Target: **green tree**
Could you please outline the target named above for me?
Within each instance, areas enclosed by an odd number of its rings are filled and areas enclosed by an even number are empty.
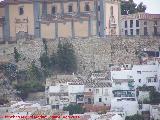
[[[149,91],[150,95],[149,93],[149,101],[146,102],[151,102],[149,103],[151,104],[159,104],[160,102],[160,93],[156,91],[156,90],[153,86],[149,86],[143,85],[145,86],[139,87],[137,89],[137,93],[139,93],[139,91]],[[145,102],[147,101],[143,101]]]
[[[17,78],[17,66],[13,64],[9,63],[5,64],[0,65],[0,70],[2,70],[7,78],[11,81],[18,79]]]
[[[69,115],[78,114],[83,114],[85,111],[86,110],[79,105],[75,105],[71,104],[68,106],[63,108],[64,111],[69,111]]]
[[[133,2],[135,1],[132,0],[128,0],[130,1],[122,1],[121,4],[121,14],[123,15],[132,14],[136,12],[136,8],[137,4]]]
[[[48,54],[48,48],[46,39],[43,39],[43,42],[45,53]]]
[[[38,92],[44,92],[45,90],[45,86],[43,85],[38,81],[25,81],[25,82],[15,85],[16,90],[20,92],[18,94],[22,99],[26,99],[27,98],[29,93]]]
[[[3,105],[9,103],[9,102],[6,95],[4,93],[1,97],[0,95],[0,105]]]
[[[14,57],[16,64],[18,62],[20,58],[20,53],[19,55],[18,51],[16,47],[14,47]]]
[[[43,80],[44,77],[43,77],[42,73],[37,66],[36,67],[34,60],[29,67],[27,71],[28,71],[28,77],[30,81],[38,81],[36,80],[40,81],[38,80]]]
[[[127,120],[144,120],[144,117],[142,115],[136,114],[132,116],[128,116],[124,119]]]
[[[137,5],[133,0],[128,0],[130,1],[122,1],[121,4],[121,14],[124,15],[133,14],[139,12],[145,12],[146,8],[146,4],[145,6],[141,1],[141,3]]]
[[[159,104],[160,102],[160,93],[156,91],[155,87],[154,89],[151,89],[150,92],[150,98],[151,104]]]
[[[50,65],[50,60],[49,56],[45,53],[43,53],[40,57],[41,67],[47,69],[49,69],[51,64]]]
[[[58,61],[57,58],[57,54],[53,52],[53,53],[50,58],[51,68],[53,70],[57,69],[57,65]]]
[[[143,3],[142,1],[137,7],[137,11],[140,12],[145,12],[146,8],[146,4],[145,6]]]
[[[57,61],[59,69],[63,72],[69,72],[67,73],[76,72],[77,68],[76,57],[72,44],[68,43],[63,44],[59,43],[57,53]]]

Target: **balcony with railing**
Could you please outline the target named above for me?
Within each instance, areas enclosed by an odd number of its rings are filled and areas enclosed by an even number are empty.
[[[114,90],[113,93],[114,97],[127,97],[125,98],[131,97],[135,97],[135,91],[129,90]]]

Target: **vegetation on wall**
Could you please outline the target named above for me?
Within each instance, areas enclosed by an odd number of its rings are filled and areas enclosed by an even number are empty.
[[[23,99],[27,98],[28,94],[32,92],[37,92],[44,91],[45,89],[43,82],[43,81],[45,78],[42,70],[38,68],[35,64],[35,62],[33,61],[30,66],[29,66],[27,70],[23,70],[19,71],[18,72],[17,78],[18,84],[15,85],[15,89],[20,92],[17,94]]]
[[[0,96],[0,105],[8,104],[9,102],[7,98],[7,96],[8,95],[4,94]]]
[[[138,114],[132,116],[128,116],[124,119],[127,120],[145,120],[143,116]]]
[[[35,64],[34,60],[29,67],[27,68],[29,69],[23,70],[17,70],[16,74],[17,74],[16,78],[13,80],[15,80],[18,82],[14,84],[14,88],[18,91],[18,95],[23,99],[27,98],[28,94],[32,92],[36,92],[43,91],[45,90],[44,83],[44,81],[43,81],[45,78],[43,71],[35,65]]]
[[[150,101],[146,100],[143,101],[144,105],[145,103],[148,104],[159,104],[160,102],[160,93],[156,91],[157,90],[153,87],[151,86],[147,86],[143,85],[145,86],[139,87],[137,88],[137,96],[139,92],[138,91],[149,91],[149,95],[150,93],[149,97]]]
[[[20,58],[20,55],[16,47],[14,47],[14,58],[16,63],[19,62]]]
[[[48,54],[48,49],[47,42],[44,38],[43,40],[44,49],[46,54],[47,56]]]
[[[121,4],[121,14],[124,15],[132,14],[140,12],[145,12],[146,8],[147,8],[146,5],[142,4],[144,3],[142,1],[141,3],[137,5],[133,0],[128,0],[130,1],[122,1]]]
[[[86,109],[82,108],[83,107],[77,104],[75,105],[71,104],[68,106],[63,108],[64,111],[69,111],[69,115],[78,114],[82,114],[86,111],[84,110]]]
[[[29,66],[27,71],[28,75],[28,80],[33,81],[38,81],[43,80],[44,76],[43,78],[43,73],[35,64],[35,62],[32,62],[30,66]]]
[[[56,54],[55,52],[51,55],[48,54],[48,48],[47,43],[44,39],[43,41],[44,49],[44,53],[41,55],[39,60],[40,60],[41,65],[40,69],[39,66],[38,68],[34,61],[32,61],[29,67],[23,70],[18,70],[17,66],[15,64],[9,63],[1,65],[0,64],[0,69],[4,74],[6,78],[8,78],[10,85],[13,85],[15,89],[16,89],[19,96],[24,99],[27,98],[27,97],[30,92],[34,92],[43,91],[45,90],[44,84],[45,82],[44,81],[46,78],[47,77],[55,72],[69,73],[76,72],[77,68],[76,57],[72,44],[68,43],[59,43],[58,48]],[[16,47],[14,49],[14,58],[16,63],[20,61],[21,56],[18,51]]]
[[[23,84],[19,84],[15,85],[15,88],[18,89],[16,90],[20,92],[18,94],[22,99],[26,99],[29,93],[33,92],[37,92],[44,91],[45,90],[45,86],[40,83],[39,81],[33,81],[35,80],[31,81],[25,81]]]
[[[76,57],[75,52],[74,52],[72,44],[68,43],[63,44],[59,43],[57,53],[57,63],[59,68],[62,72],[66,72],[70,73],[72,72],[76,72],[77,68]]]
[[[11,63],[6,63],[8,64],[4,64],[0,65],[0,70],[3,71],[4,75],[11,81],[13,81],[17,79],[17,66]]]
[[[73,48],[72,44],[68,43],[63,43],[65,44],[59,43],[58,45],[58,49],[56,53],[54,53],[50,56],[45,52],[41,55],[40,59],[41,65],[41,67],[47,71],[51,71],[53,72],[54,70],[64,73],[69,73],[76,72],[77,68],[76,56]]]

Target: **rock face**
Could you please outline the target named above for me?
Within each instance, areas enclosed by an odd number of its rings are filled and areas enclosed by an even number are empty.
[[[63,39],[59,40],[59,41],[63,42],[67,41],[72,43],[74,47],[77,56],[78,64],[78,72],[83,74],[90,73],[90,72],[102,70],[103,71],[108,69],[111,63],[112,64],[124,64],[122,63],[129,64],[139,64],[139,60],[136,54],[136,51],[142,50],[153,51],[159,51],[160,43],[160,37],[144,36],[123,37],[121,36],[111,36],[113,37],[101,38],[97,38],[95,37],[82,39],[80,38],[67,40]],[[48,41],[48,45],[50,50],[50,52],[56,51],[58,41],[54,40],[55,41]]]
[[[42,40],[37,39],[35,40],[29,40],[31,41],[23,40],[23,39],[16,42],[18,43],[12,44],[1,44],[0,47],[0,53],[1,57],[3,54],[4,58],[10,59],[9,60],[9,62],[14,63],[18,66],[19,69],[24,69],[28,67],[28,64],[29,66],[34,59],[39,67],[40,63],[39,65],[39,60],[38,60],[42,51],[43,51],[43,44]],[[17,48],[18,52],[20,55],[20,61],[17,63],[15,63],[14,56],[14,50],[15,46]]]
[[[8,100],[9,103],[9,101],[20,100],[20,98],[16,96],[16,90],[14,89],[13,88],[10,84],[10,80],[9,80],[4,76],[2,72],[0,74],[0,95],[1,101],[3,97],[3,100]]]
[[[123,63],[134,64],[138,64],[139,62],[138,58],[136,54],[136,51],[139,50],[144,51],[142,50],[151,51],[159,51],[160,43],[160,37],[144,36],[139,36],[135,37],[136,36],[132,37],[113,37],[110,39],[111,43],[110,42],[111,47],[112,59],[112,63],[117,64]]]
[[[139,62],[136,52],[138,50],[158,51],[159,50],[160,42],[160,37],[136,36],[131,37],[113,36],[114,37],[101,38],[93,37],[89,38],[63,39],[51,40],[47,40],[48,50],[49,54],[56,52],[59,41],[64,42],[70,42],[72,43],[75,50],[76,56],[77,54],[78,68],[78,72],[82,74],[87,74],[91,72],[96,71],[103,70],[103,71],[108,69],[110,64],[120,64],[124,63],[133,64],[138,64]],[[21,40],[17,41],[17,44],[1,44],[0,47],[0,55],[1,55],[9,59],[10,62],[15,63],[13,55],[14,55],[14,48],[15,46],[21,55],[21,61],[17,64],[19,68],[19,69],[23,69],[27,68],[28,65],[30,65],[31,61],[35,60],[37,65],[40,66],[39,58],[42,53],[44,52],[44,48],[43,43],[41,39],[37,39],[29,41]]]

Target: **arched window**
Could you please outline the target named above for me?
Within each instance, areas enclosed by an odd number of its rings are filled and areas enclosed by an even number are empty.
[[[56,14],[56,6],[52,6],[52,11],[51,12],[53,15]]]
[[[110,13],[112,17],[113,15],[113,6],[110,7]]]
[[[86,4],[85,5],[85,11],[90,11],[90,7],[88,3]]]

